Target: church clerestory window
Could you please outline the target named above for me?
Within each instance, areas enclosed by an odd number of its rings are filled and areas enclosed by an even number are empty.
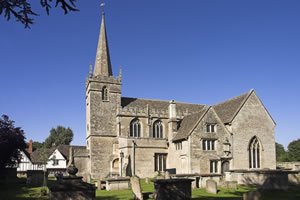
[[[135,119],[131,121],[130,126],[130,135],[128,136],[133,137],[141,137],[141,127],[140,123],[138,119]]]
[[[154,122],[153,127],[153,138],[163,138],[163,128],[162,124],[160,120],[158,120]]]
[[[249,168],[260,168],[260,150],[261,152],[260,144],[257,138],[258,137],[253,137],[250,142],[249,145]]]
[[[108,101],[108,90],[106,86],[105,85],[102,89],[102,101]]]

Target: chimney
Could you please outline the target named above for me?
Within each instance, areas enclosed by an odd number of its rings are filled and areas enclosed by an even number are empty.
[[[31,153],[32,153],[32,140],[29,141],[29,145],[28,152]]]

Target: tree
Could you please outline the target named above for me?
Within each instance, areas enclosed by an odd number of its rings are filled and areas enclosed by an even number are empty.
[[[20,127],[15,127],[14,125],[14,121],[10,120],[8,116],[3,114],[1,119],[0,117],[0,173],[6,167],[13,167],[17,165],[20,162],[21,158],[20,150],[25,150],[26,146],[24,132]]]
[[[37,16],[38,16],[38,14],[31,10],[31,5],[28,1],[30,0],[0,0],[0,15],[4,13],[4,17],[8,20],[10,20],[11,16],[13,16],[17,19],[15,20],[18,21],[25,25],[25,28],[29,28],[29,25],[34,23],[34,19],[30,17]],[[66,14],[71,11],[78,11],[78,9],[75,9],[76,5],[75,4],[76,0],[39,0],[42,7],[46,9],[47,14],[49,15],[49,8],[51,8],[50,4],[54,1],[55,2],[55,6],[56,8],[59,4],[64,11],[65,15]]]
[[[288,149],[289,153],[288,151],[289,156],[288,156],[290,161],[300,161],[300,139],[296,139],[298,140],[295,140],[290,143],[289,142]]]
[[[39,142],[37,141],[33,141],[32,144],[32,151],[34,151],[43,147],[44,143]],[[26,143],[26,148],[29,148],[29,143]]]
[[[276,160],[277,162],[281,162],[283,161],[282,158],[286,155],[283,155],[287,153],[286,152],[282,144],[280,144],[276,142],[275,144],[276,152]]]
[[[50,131],[50,133],[49,137],[45,140],[44,144],[46,148],[50,148],[54,143],[57,146],[63,144],[69,145],[71,142],[73,138],[73,131],[69,128],[70,127],[66,128],[62,126],[57,126],[57,128],[56,129],[52,128]]]

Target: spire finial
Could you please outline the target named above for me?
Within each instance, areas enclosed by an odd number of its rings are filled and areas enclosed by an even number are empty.
[[[102,8],[102,15],[104,15],[105,11],[104,13],[104,9],[105,3],[101,3],[100,5]]]

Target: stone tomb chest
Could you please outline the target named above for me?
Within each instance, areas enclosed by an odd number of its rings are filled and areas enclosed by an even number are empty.
[[[110,191],[111,190],[117,190],[130,189],[130,178],[128,177],[115,177],[117,178],[112,178],[104,179],[103,181],[107,182],[106,183],[106,190]]]
[[[184,200],[191,199],[192,193],[191,182],[192,184],[193,179],[159,179],[155,180],[151,180],[155,183],[154,184],[156,200],[164,200],[168,199],[177,200]]]
[[[57,179],[57,183],[49,187],[50,193],[50,200],[95,200],[96,198],[96,189],[94,185],[82,181],[82,177],[80,176],[76,176],[77,171],[78,171],[73,164],[71,164],[68,169],[69,176],[60,177]]]

